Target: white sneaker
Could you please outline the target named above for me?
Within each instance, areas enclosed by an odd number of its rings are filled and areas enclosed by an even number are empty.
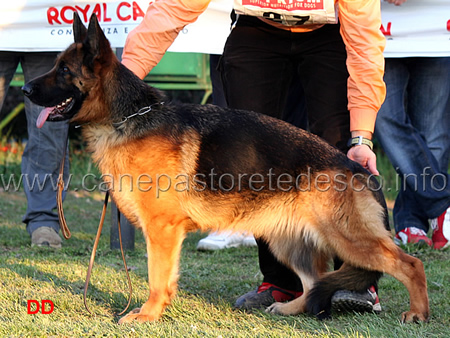
[[[242,242],[242,246],[255,247],[257,246],[257,243],[253,235],[247,235],[245,234],[243,239]]]
[[[222,249],[243,246],[257,246],[256,242],[253,236],[251,235],[239,233],[235,233],[228,231],[223,232],[216,232],[210,233],[207,237],[200,240],[197,246],[197,250],[206,251],[220,250]]]
[[[62,240],[58,234],[53,228],[49,227],[42,226],[33,231],[31,237],[32,242],[32,246],[36,246],[45,247],[45,246],[54,248],[58,249],[62,247]]]

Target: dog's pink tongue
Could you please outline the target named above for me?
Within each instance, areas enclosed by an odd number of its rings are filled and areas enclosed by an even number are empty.
[[[54,108],[55,107],[47,107],[42,110],[37,119],[37,120],[36,124],[37,128],[42,128],[42,127],[50,114]]]

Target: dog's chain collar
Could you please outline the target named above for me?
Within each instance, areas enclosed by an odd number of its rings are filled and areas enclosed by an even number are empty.
[[[115,123],[112,124],[117,127],[123,124],[129,120],[129,119],[137,116],[141,116],[146,114],[152,111],[152,107],[156,105],[164,105],[164,102],[158,102],[146,107],[144,107],[140,109],[135,113],[130,115],[123,118],[122,121]]]
[[[118,127],[125,123],[126,122],[131,118],[144,115],[152,111],[152,107],[156,105],[164,105],[164,102],[158,102],[146,107],[144,107],[138,110],[139,111],[135,113],[130,115],[123,118],[122,121],[115,123],[111,123],[114,125],[112,126]],[[75,128],[79,128],[90,123],[88,123],[90,122],[79,125],[76,125]]]

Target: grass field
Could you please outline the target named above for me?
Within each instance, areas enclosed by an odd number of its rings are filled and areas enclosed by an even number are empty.
[[[213,252],[199,252],[195,249],[197,241],[205,235],[192,232],[185,241],[182,253],[178,294],[159,322],[119,326],[114,314],[121,311],[126,304],[128,294],[125,274],[119,252],[109,248],[109,226],[105,227],[100,243],[88,295],[88,305],[95,314],[92,318],[83,307],[83,289],[87,268],[101,210],[103,196],[100,192],[72,191],[68,194],[65,204],[66,218],[72,233],[72,239],[64,241],[62,250],[55,250],[31,247],[30,240],[21,221],[26,208],[26,200],[22,191],[6,191],[0,187],[0,337],[85,337],[89,336],[122,337],[403,337],[447,337],[450,325],[450,250],[444,251],[406,247],[407,251],[423,260],[426,270],[432,315],[429,324],[414,324],[404,325],[399,322],[400,313],[409,307],[408,293],[402,284],[387,275],[381,280],[379,293],[383,310],[381,314],[334,313],[332,320],[321,322],[308,315],[288,317],[269,315],[261,311],[247,313],[232,308],[236,298],[257,286],[263,277],[259,271],[256,248],[237,248]],[[147,272],[144,240],[137,232],[136,249],[126,253],[134,290],[131,309],[141,305],[148,298]],[[54,311],[50,314],[27,314],[27,300],[51,300],[54,304]],[[92,169],[91,164],[82,161],[75,165],[74,171],[87,172]],[[17,170],[13,160],[8,166],[9,170]]]
[[[233,303],[238,296],[254,288],[261,280],[255,248],[238,248],[215,252],[199,252],[195,250],[196,243],[204,235],[197,233],[190,234],[184,244],[181,262],[180,292],[159,322],[118,326],[114,313],[121,311],[126,304],[127,296],[126,278],[118,251],[109,249],[109,230],[106,226],[100,244],[88,296],[88,303],[95,316],[91,317],[84,308],[82,297],[86,271],[102,203],[100,194],[83,194],[71,193],[67,196],[65,211],[73,236],[70,240],[64,242],[61,251],[30,247],[30,241],[20,220],[26,205],[22,192],[2,193],[0,203],[0,336],[5,337],[27,336],[34,337],[62,336],[66,337],[95,336],[157,337],[288,337],[292,336],[303,337],[444,337],[448,334],[450,312],[449,301],[450,286],[449,251],[440,252],[429,249],[416,250],[408,247],[410,253],[424,260],[427,274],[432,315],[430,323],[403,325],[398,321],[400,313],[408,308],[408,295],[403,285],[387,275],[380,281],[380,294],[383,310],[380,315],[351,313],[345,314],[335,314],[333,320],[320,322],[308,315],[285,317],[269,315],[261,311],[246,313],[233,309]],[[136,250],[126,253],[133,284],[132,308],[140,305],[146,300],[147,292],[145,248],[141,234],[136,239]],[[27,315],[27,300],[51,300],[54,304],[54,311],[50,314]]]

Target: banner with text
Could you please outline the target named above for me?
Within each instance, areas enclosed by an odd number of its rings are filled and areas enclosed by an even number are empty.
[[[49,50],[63,50],[73,41],[72,28],[73,12],[77,11],[84,22],[87,23],[92,13],[96,13],[107,37],[110,41],[113,47],[123,47],[128,33],[141,22],[149,5],[153,0],[120,1],[114,0],[105,0],[101,2],[86,0],[2,0],[0,4],[0,50],[44,51]],[[382,15],[382,30],[387,39],[386,56],[396,57],[416,55],[421,56],[450,56],[450,0],[409,0],[400,6],[395,6],[386,2],[381,1]],[[220,54],[230,30],[230,13],[234,0],[212,0],[206,12],[202,14],[196,22],[184,28],[169,50],[173,51],[211,53]],[[312,0],[285,0],[289,2],[315,2]]]
[[[59,51],[64,49],[73,42],[72,28],[73,12],[77,11],[86,26],[91,15],[95,13],[104,32],[113,47],[123,47],[128,33],[139,24],[145,15],[148,6],[153,0],[120,1],[114,0],[104,0],[100,2],[85,0],[18,0],[10,1],[2,0],[0,4],[0,50],[25,51]],[[201,15],[195,23],[185,27],[169,50],[174,51],[211,53],[222,53],[224,43],[230,31],[230,14],[232,7],[232,0],[212,0],[206,12]]]

